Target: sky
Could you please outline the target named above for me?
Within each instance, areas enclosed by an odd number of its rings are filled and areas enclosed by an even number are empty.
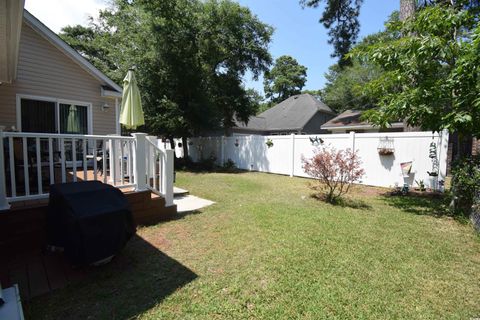
[[[325,83],[324,74],[328,71],[328,67],[336,62],[335,58],[331,58],[332,46],[327,43],[328,39],[327,31],[318,21],[321,14],[321,8],[302,8],[297,0],[236,0],[242,5],[250,8],[252,12],[258,16],[260,20],[274,27],[275,31],[270,46],[270,51],[274,59],[282,55],[289,55],[295,58],[301,64],[307,67],[307,82],[304,89],[315,90],[321,89]],[[108,2],[101,0],[25,0],[25,8],[29,11],[52,30],[58,33],[63,26],[81,24],[86,25],[90,16],[98,17],[98,11],[106,7]],[[383,29],[384,23],[394,10],[398,10],[399,0],[364,0],[360,15],[360,38],[369,34],[377,32]],[[254,81],[248,74],[245,78],[245,87],[254,88],[263,94],[263,80]]]

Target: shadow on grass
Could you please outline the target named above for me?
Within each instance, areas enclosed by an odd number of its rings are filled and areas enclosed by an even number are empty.
[[[352,208],[355,209],[365,210],[372,209],[372,207],[363,201],[362,200],[354,199],[346,197],[342,197],[337,199],[333,202],[327,202],[325,198],[322,194],[314,193],[309,196],[310,197],[319,201],[323,201],[324,202],[335,206]]]
[[[201,210],[192,210],[194,211],[190,211],[178,212],[168,220],[166,221],[171,221],[180,220],[185,218],[188,216],[193,215],[197,215],[203,213]]]
[[[233,169],[227,169],[220,167],[215,168],[211,169],[208,169],[200,167],[189,167],[187,168],[179,168],[175,169],[177,173],[178,172],[186,172],[196,174],[216,173],[237,174],[243,174],[251,172],[251,171],[240,169],[235,168]]]
[[[27,309],[27,315],[32,319],[131,319],[136,318],[156,306],[173,293],[197,278],[194,272],[176,260],[160,251],[156,246],[138,236],[134,236],[123,251],[110,263],[103,266],[86,268],[87,275],[79,282],[55,291],[51,294],[33,299]],[[152,243],[164,241],[159,235],[159,239],[152,239]]]
[[[452,216],[448,208],[446,196],[441,194],[423,193],[414,193],[406,195],[393,195],[389,193],[381,194],[381,199],[387,204],[406,212],[418,215],[428,215],[436,217],[448,216]]]

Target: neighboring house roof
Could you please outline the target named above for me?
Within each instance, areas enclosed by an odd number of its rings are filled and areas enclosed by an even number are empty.
[[[242,122],[237,120],[235,129],[254,131],[291,131],[302,130],[305,126],[317,112],[321,112],[333,115],[335,114],[329,107],[310,94],[299,94],[291,97],[258,115],[249,119],[248,125]]]
[[[36,31],[48,41],[79,65],[87,72],[102,83],[102,95],[121,97],[122,88],[93,65],[65,42],[56,34],[52,31],[39,20],[26,10],[24,10],[24,20],[30,27]]]
[[[362,111],[352,110],[347,110],[342,113],[334,118],[330,120],[321,126],[322,129],[330,130],[341,129],[370,129],[376,127],[368,122],[361,119]],[[401,122],[396,122],[391,124],[391,128],[403,128],[404,124]]]

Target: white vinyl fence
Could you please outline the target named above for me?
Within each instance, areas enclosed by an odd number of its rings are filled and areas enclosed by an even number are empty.
[[[238,168],[248,170],[304,177],[308,177],[302,169],[302,157],[311,158],[318,146],[332,146],[338,150],[353,149],[358,151],[365,174],[360,183],[374,186],[391,187],[395,185],[401,186],[406,183],[410,186],[417,186],[416,181],[423,180],[426,187],[437,189],[440,181],[445,180],[447,163],[448,133],[416,132],[384,133],[352,133],[345,134],[261,136],[256,135],[224,137],[205,137],[189,139],[189,154],[194,162],[214,156],[217,164],[221,165],[230,158]],[[432,177],[426,172],[432,172],[431,143],[435,143],[436,157],[438,164],[438,177]],[[387,155],[380,155],[378,149],[384,147],[385,140],[389,140],[389,147],[393,149],[393,154]],[[412,170],[408,176],[403,176],[400,164],[412,161]],[[176,147],[177,156],[181,156],[181,148]],[[267,140],[273,141],[273,146],[267,147]]]

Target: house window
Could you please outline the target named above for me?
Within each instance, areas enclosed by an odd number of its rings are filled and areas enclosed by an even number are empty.
[[[27,99],[21,99],[21,125],[22,131],[27,132],[57,133],[56,129],[55,112],[56,107],[55,102],[47,101],[43,101]]]
[[[90,132],[89,123],[90,118],[89,105],[75,102],[63,101],[59,101],[55,99],[45,99],[25,98],[21,97],[19,101],[20,102],[19,111],[19,124],[22,132],[28,132],[51,133],[76,134],[87,134]]]
[[[88,134],[88,107],[79,105],[59,103],[59,113],[60,133],[75,134]]]

